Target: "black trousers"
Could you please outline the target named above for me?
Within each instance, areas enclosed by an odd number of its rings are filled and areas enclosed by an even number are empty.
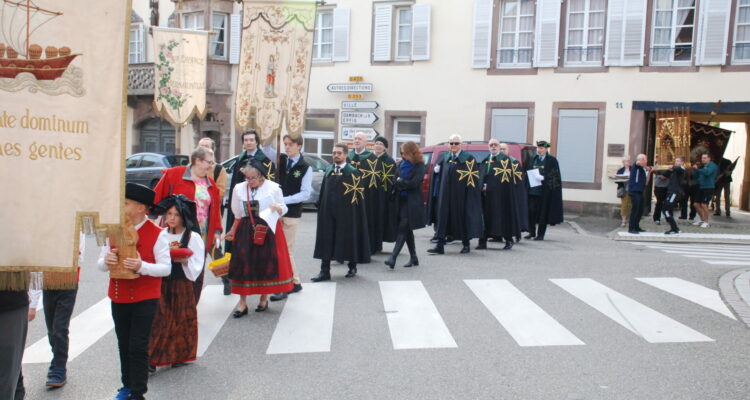
[[[330,269],[331,261],[330,259],[328,260],[321,260],[321,272],[330,273]],[[355,262],[351,262],[351,260],[348,264],[348,268],[351,269],[355,268],[358,264]]]
[[[50,372],[65,372],[68,358],[69,340],[69,326],[75,303],[77,293],[77,289],[70,290],[43,290],[43,305],[48,336],[53,356],[50,366]]]
[[[415,239],[413,231],[410,227],[410,223],[408,215],[408,198],[399,196],[399,202],[398,229],[393,254],[394,257],[399,254],[404,243],[406,243],[410,256],[416,257]]]
[[[680,201],[680,196],[674,193],[668,193],[665,198],[663,212],[665,218],[669,224],[672,231],[679,232],[679,228],[676,223],[674,217],[674,210],[678,205]]]
[[[689,196],[689,208],[690,206],[689,219],[695,219],[697,213],[697,209],[695,208],[695,204],[698,199],[699,201],[700,191],[699,186],[695,185],[689,187],[687,195]]]
[[[119,349],[121,369],[121,378],[123,386],[130,389],[134,398],[140,398],[147,392],[148,370],[149,358],[148,353],[149,341],[153,322],[158,306],[158,298],[134,303],[112,303],[112,312]]]
[[[640,230],[640,220],[643,214],[643,204],[644,206],[643,192],[639,191],[640,192],[627,192],[631,198],[631,202],[632,206],[629,221],[629,230]]]
[[[654,187],[654,194],[656,198],[656,203],[653,215],[653,221],[659,221],[661,217],[662,212],[664,209],[664,202],[666,198],[667,194],[667,187]]]
[[[540,237],[544,237],[546,231],[547,223],[539,223],[539,217],[541,209],[543,205],[542,196],[534,196],[532,195],[528,197],[529,201],[528,207],[529,217],[529,234],[533,237],[539,236]]]
[[[21,371],[21,367],[26,340],[28,325],[28,307],[20,307],[15,309],[4,311],[0,311],[0,399],[22,399],[25,393]]]
[[[721,209],[721,203],[722,191],[723,193],[725,202],[725,213],[728,214],[730,213],[730,194],[731,182],[724,182],[726,183],[717,184],[716,187],[714,197],[715,195],[715,212],[720,215]]]

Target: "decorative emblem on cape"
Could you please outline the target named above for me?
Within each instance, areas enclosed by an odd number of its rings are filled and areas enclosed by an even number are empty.
[[[275,174],[274,174],[272,169],[273,165],[273,163],[270,159],[268,162],[264,162],[263,164],[267,170],[268,171],[266,177],[266,179],[273,180],[275,180]]]
[[[516,162],[511,163],[510,159],[506,158],[506,159],[500,161],[501,167],[492,168],[495,172],[495,176],[502,174],[501,182],[510,182],[510,178],[513,177],[513,183],[516,183],[522,179],[522,172],[518,170],[519,164]]]
[[[385,192],[389,192],[389,185],[393,185],[395,176],[392,172],[395,164],[390,164],[383,163],[381,172],[380,170],[380,175],[383,183],[382,187]]]
[[[365,181],[369,178],[368,188],[377,187],[378,183],[378,179],[380,175],[376,168],[377,164],[377,160],[373,160],[367,159],[367,163],[370,169],[363,168],[359,170],[363,173],[362,177]]]
[[[352,185],[345,182],[342,182],[346,189],[344,193],[345,196],[350,193],[352,193],[352,197],[351,202],[353,204],[358,204],[359,198],[364,199],[364,188],[360,187],[360,183],[361,177],[352,174]]]
[[[296,178],[299,178],[301,176],[301,172],[299,170],[295,170],[297,171],[294,171],[292,175]]]
[[[467,169],[465,170],[457,169],[456,171],[459,175],[459,181],[467,180],[467,186],[476,187],[475,180],[479,180],[479,171],[474,168],[475,166],[476,160],[472,160],[466,162]]]

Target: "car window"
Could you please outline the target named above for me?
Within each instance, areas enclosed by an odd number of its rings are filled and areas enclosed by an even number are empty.
[[[144,155],[140,165],[140,167],[147,167],[162,166],[161,162],[157,156],[149,155]]]
[[[170,166],[174,167],[177,166],[185,166],[189,164],[189,157],[184,155],[175,155],[171,156],[167,156],[166,159]]]
[[[325,171],[328,167],[330,164],[326,161],[322,159],[305,155],[304,154],[304,159],[306,163],[310,165],[312,167],[314,171]]]
[[[471,154],[476,158],[478,162],[482,161],[489,155],[489,151],[487,150],[470,150],[472,151],[467,151]]]
[[[427,166],[429,166],[431,161],[432,155],[433,153],[431,152],[427,152],[429,153],[423,153],[424,160],[424,164]]]
[[[126,163],[125,167],[128,168],[135,168],[137,165],[142,156],[138,155],[136,156],[132,156],[126,159]]]

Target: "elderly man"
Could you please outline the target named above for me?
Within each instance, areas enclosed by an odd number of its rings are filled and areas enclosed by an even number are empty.
[[[547,226],[562,223],[563,219],[562,188],[560,170],[557,159],[548,153],[550,145],[547,141],[540,140],[536,142],[538,152],[531,161],[529,169],[537,169],[542,178],[541,185],[530,187],[528,192],[529,196],[528,204],[529,212],[529,233],[525,239],[544,240]]]
[[[481,237],[483,230],[481,208],[479,167],[475,158],[468,152],[462,150],[462,141],[459,135],[455,134],[449,137],[450,151],[441,159],[436,161],[430,180],[430,193],[435,193],[428,205],[428,215],[433,215],[430,209],[435,209],[436,220],[430,221],[436,225],[437,245],[427,251],[432,254],[443,254],[447,236],[463,241],[461,253],[468,253],[470,249],[470,239]]]
[[[644,200],[643,193],[650,177],[649,173],[650,169],[647,165],[648,160],[646,154],[639,154],[636,158],[636,162],[631,166],[630,173],[630,178],[628,186],[628,195],[630,196],[632,205],[629,222],[628,232],[632,234],[638,234],[645,231],[639,225],[643,212],[643,204]]]
[[[484,234],[480,239],[477,249],[487,249],[487,237],[502,238],[505,242],[504,250],[508,250],[513,247],[514,239],[520,240],[522,230],[527,230],[527,221],[526,194],[522,168],[519,162],[508,154],[509,150],[508,145],[493,138],[488,143],[490,153],[480,166],[480,178],[483,194]]]
[[[366,133],[360,131],[355,133],[353,142],[354,148],[348,151],[347,162],[356,169],[361,176],[365,200],[365,208],[368,220],[370,247],[372,254],[379,253],[382,249],[382,235],[380,232],[380,225],[372,222],[384,216],[379,215],[379,206],[378,201],[380,193],[381,181],[381,175],[379,167],[378,157],[367,148],[368,141],[368,137]]]

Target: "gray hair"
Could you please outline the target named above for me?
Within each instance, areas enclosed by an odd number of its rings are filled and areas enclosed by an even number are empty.
[[[449,137],[449,141],[455,138],[456,139],[461,142],[462,142],[462,139],[460,135],[458,134],[453,134]]]
[[[213,150],[209,149],[205,147],[199,146],[191,153],[190,160],[191,164],[195,164],[195,161],[200,159],[201,160],[205,160],[209,154],[210,155],[213,156],[214,154]]]

